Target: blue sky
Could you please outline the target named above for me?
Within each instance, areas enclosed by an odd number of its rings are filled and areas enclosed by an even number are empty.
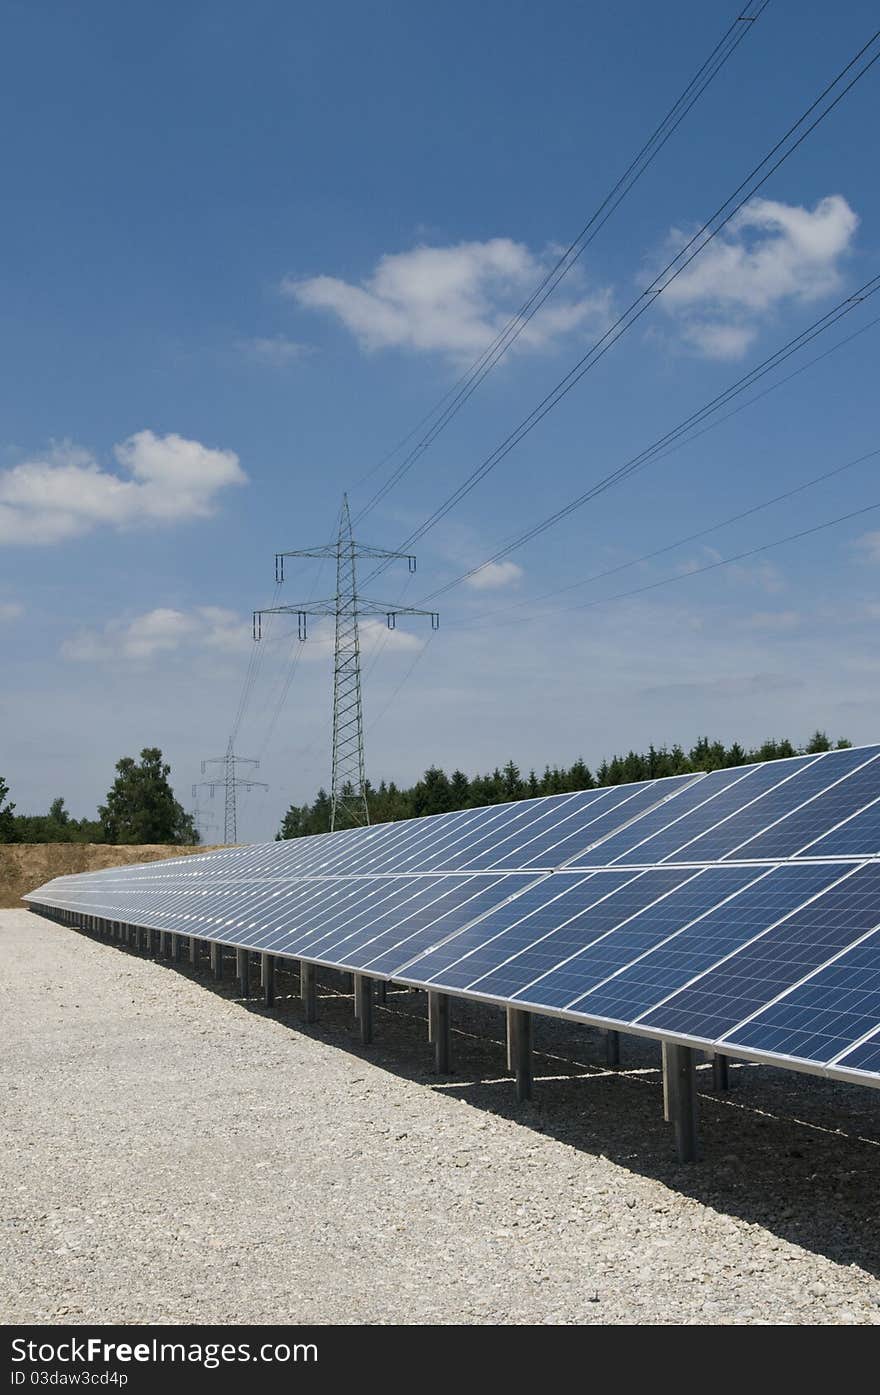
[[[251,653],[250,610],[273,600],[273,553],[328,539],[345,489],[360,507],[391,466],[357,483],[443,395],[581,227],[726,28],[736,8],[725,4],[446,3],[87,6],[36,3],[7,5],[0,99],[7,150],[0,257],[0,640],[4,671],[0,763],[21,812],[39,812],[60,792],[76,814],[91,813],[108,788],[118,757],[160,744],[186,805],[202,758],[224,751]],[[368,773],[409,783],[431,762],[483,770],[514,756],[524,767],[710,735],[750,742],[778,733],[804,740],[817,724],[857,741],[877,740],[880,511],[730,567],[688,576],[706,563],[879,501],[876,459],[708,537],[547,603],[532,598],[663,546],[877,447],[877,326],[685,448],[637,475],[441,600],[441,629],[426,646],[422,622],[364,636]],[[880,202],[871,136],[880,104],[879,63],[760,192],[759,197],[538,428],[419,545],[416,581],[389,571],[373,592],[413,605],[654,440],[880,270]],[[431,448],[356,530],[365,541],[393,548],[501,441],[735,186],[874,31],[874,6],[775,0],[520,341]],[[240,835],[271,837],[284,808],[328,781],[331,670],[327,637],[316,627],[278,711],[295,643],[286,624],[274,624],[235,740],[271,786],[244,798]],[[788,367],[796,367],[880,314],[879,296]],[[289,571],[282,602],[330,590],[310,563]],[[674,575],[683,579],[627,599],[573,611],[553,610]],[[523,601],[488,624],[476,618]]]

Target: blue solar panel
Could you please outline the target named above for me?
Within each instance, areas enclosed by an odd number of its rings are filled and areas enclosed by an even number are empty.
[[[664,869],[651,873],[641,873],[627,879],[623,886],[596,902],[597,887],[592,879],[573,889],[566,906],[557,905],[553,910],[553,919],[558,927],[541,936],[531,933],[524,947],[497,970],[471,982],[470,989],[501,997],[496,979],[500,974],[508,986],[503,995],[515,998],[518,991],[549,972],[558,970],[558,966],[627,918],[634,915],[694,874],[680,869]],[[559,921],[564,911],[568,912],[567,920]],[[562,1002],[554,1002],[553,1006],[563,1006]]]
[[[866,941],[849,949],[832,964],[828,965],[730,1035],[730,1041],[746,1048],[826,1063],[873,1030],[880,1019],[880,959],[876,931]],[[874,914],[880,926],[879,906]]]
[[[643,864],[657,864],[714,825],[754,800],[805,764],[802,759],[791,759],[752,767],[742,780],[734,780],[707,805],[695,808],[678,822],[672,822],[673,810],[672,805],[664,806],[664,811],[668,809],[668,826],[662,828],[639,847],[637,856],[628,854],[621,861]],[[709,781],[715,778],[714,774],[706,777]]]
[[[840,782],[822,790],[800,808],[783,817],[781,821],[736,849],[731,856],[758,860],[793,857],[806,843],[815,839],[818,832],[832,827],[864,807],[876,794],[878,783],[878,769],[873,768],[877,755],[876,747],[873,751],[863,750],[859,753],[866,763],[851,773],[843,774]]]
[[[860,1071],[880,1073],[880,1029],[871,1038],[862,1043],[844,1056],[837,1064],[842,1067]]]
[[[813,761],[793,763],[790,776],[753,803],[679,849],[675,855],[664,860],[712,861],[734,853],[739,847],[776,820],[789,813],[832,781],[862,763],[864,756],[860,751],[849,750],[833,753],[835,765],[831,766],[832,752]]]
[[[359,857],[346,866],[345,870],[355,872],[431,871],[447,851],[454,853],[508,813],[512,806],[506,805],[488,809],[465,810],[453,815],[438,816],[434,818],[405,821],[396,825],[400,832],[399,840],[385,850],[378,850],[378,854]]]
[[[564,803],[553,799],[543,813],[524,828],[515,830],[502,840],[497,842],[466,864],[470,868],[520,868],[528,859],[534,859],[545,849],[553,847],[567,837],[589,827],[603,812],[617,803],[612,788],[603,789],[578,792],[565,799]]]
[[[837,874],[827,869],[811,870],[808,877],[791,874],[785,866],[767,873],[753,867],[756,880],[745,889],[621,972],[613,982],[602,989],[603,1014],[639,1023],[654,1008],[770,925],[802,904],[807,897],[826,886]],[[591,1010],[593,999],[585,999],[581,1006],[585,1014]]]
[[[880,867],[866,867],[842,874],[837,867],[838,882],[774,927],[771,934],[765,931],[751,943],[640,1020],[646,1025],[718,1041],[754,1012],[865,933],[874,924],[880,891]]]
[[[622,830],[609,835],[588,853],[576,856],[570,866],[589,866],[608,865],[619,861],[636,865],[656,862],[656,857],[643,855],[642,849],[646,841],[669,826],[682,820],[687,814],[705,807],[705,827],[713,821],[714,799],[733,784],[744,779],[755,767],[749,766],[714,772],[703,777],[675,793],[674,798],[659,804]]]
[[[553,821],[562,818],[575,795],[569,794],[512,803],[500,807],[499,816],[475,827],[471,835],[454,850],[432,860],[432,864],[438,870],[487,869],[496,859],[496,850],[508,846],[517,847],[529,841],[533,829],[541,830],[548,815]],[[595,797],[595,792],[589,792],[589,797]]]
[[[596,808],[596,817],[557,841],[548,835],[541,846],[519,864],[525,868],[557,868],[578,855],[580,864],[584,865],[586,850],[613,832],[664,800],[686,788],[696,777],[688,775],[672,777],[643,784],[613,787],[611,799]]]
[[[588,996],[595,1003],[605,980],[618,975],[635,961],[679,933],[695,919],[704,915],[722,901],[726,901],[754,881],[754,868],[706,868],[696,876],[593,946],[567,965],[564,972],[576,986],[572,999],[565,1007],[570,1011],[581,1011]]]
[[[803,846],[797,855],[807,858],[822,857],[873,856],[880,855],[880,797],[875,802],[837,828]]]
[[[568,794],[307,838],[57,879],[31,897],[36,903],[434,987],[652,1032],[839,1072],[880,1070],[880,863],[856,864],[860,855],[880,856],[880,747]]]
[[[359,968],[384,976],[391,976],[415,954],[427,947],[433,940],[468,923],[528,883],[529,878],[515,874],[506,877],[479,876],[434,898],[394,923],[384,921],[379,931],[375,925],[366,932],[362,929],[343,938],[331,948],[332,958],[348,967]],[[440,878],[443,883],[454,879]]]
[[[643,895],[654,891],[656,900],[598,938],[591,934],[590,916],[586,917],[589,943],[535,981],[518,990],[513,997],[538,1005],[578,1011],[584,995],[636,958],[655,946],[723,898],[743,886],[749,878],[741,869],[712,868],[690,873],[686,882],[670,889],[663,884],[664,872],[653,870],[643,874]],[[615,902],[623,903],[628,893],[625,889],[607,903],[610,912]]]
[[[325,959],[324,949],[347,935],[377,924],[389,925],[449,890],[466,886],[466,878],[405,877],[381,878],[365,880],[353,879],[336,891],[332,882],[328,884],[326,902],[309,908],[308,913],[290,916],[282,912],[271,929],[260,941],[261,948],[283,954],[303,953],[316,958]]]
[[[610,894],[632,878],[632,873],[559,873],[542,879],[508,905],[503,905],[475,925],[447,939],[406,966],[402,973],[408,982],[440,983],[446,987],[465,987],[484,973],[494,970],[518,951],[545,935],[558,930],[562,924],[587,906]]]

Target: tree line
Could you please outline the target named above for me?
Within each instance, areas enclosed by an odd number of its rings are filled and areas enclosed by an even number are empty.
[[[469,777],[458,768],[450,775],[433,764],[413,786],[401,789],[393,781],[367,786],[367,800],[371,822],[381,823],[530,798],[741,765],[851,747],[852,743],[844,738],[833,743],[823,731],[817,730],[805,745],[797,748],[789,739],[768,740],[753,748],[701,738],[687,751],[679,745],[648,748],[647,752],[632,752],[603,760],[593,773],[580,757],[570,767],[546,766],[540,776],[532,769],[525,776],[513,760],[489,773]],[[311,804],[292,805],[285,814],[277,839],[288,839],[329,830],[330,797],[322,787]]]
[[[40,815],[16,815],[7,782],[0,775],[0,843],[97,842],[116,844],[196,844],[200,839],[193,820],[176,799],[168,779],[171,769],[159,748],[143,748],[139,762],[126,755],[116,765],[116,777],[95,819],[72,817],[61,795],[52,801],[48,813]]]

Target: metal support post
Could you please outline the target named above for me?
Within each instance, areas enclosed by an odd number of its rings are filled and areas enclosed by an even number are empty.
[[[317,998],[316,969],[315,965],[304,961],[300,961],[300,981],[301,997],[304,1009],[305,1021],[313,1024],[317,1019]]]
[[[680,1162],[692,1162],[698,1158],[698,1106],[695,1069],[696,1055],[693,1048],[666,1042],[666,1070],[669,1116],[675,1130],[676,1150]]]
[[[261,953],[261,974],[264,1006],[273,1007],[275,1000],[275,956],[267,953]]]
[[[518,1102],[523,1102],[531,1099],[533,1091],[533,1014],[527,1011],[515,1008],[507,1008],[508,1039],[513,1071],[516,1079],[516,1093]]]
[[[432,1042],[434,1046],[435,1070],[436,1074],[449,1074],[451,1069],[450,1012],[449,995],[429,990],[429,1020]]]
[[[249,982],[250,978],[249,969],[249,952],[243,949],[236,949],[236,969],[241,995],[246,998],[249,994]]]
[[[385,1004],[387,1000],[387,980],[376,980],[374,988],[376,1001],[381,1004]]]
[[[191,965],[196,966],[198,962],[199,948],[199,944],[198,939],[194,936],[190,936],[190,961]]]
[[[372,1042],[373,1033],[372,1029],[373,1005],[372,980],[361,974],[354,974],[355,1012],[360,1025],[361,1042],[366,1045]]]
[[[606,1032],[606,1063],[611,1068],[619,1067],[620,1063],[620,1033],[611,1029]]]
[[[221,980],[223,975],[223,948],[221,944],[217,942],[212,942],[210,948],[210,962],[212,975],[215,980]]]
[[[718,1091],[726,1091],[730,1089],[729,1072],[729,1059],[726,1055],[716,1052],[713,1056],[713,1090]]]

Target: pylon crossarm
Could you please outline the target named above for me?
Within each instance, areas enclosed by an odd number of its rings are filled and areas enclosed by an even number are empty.
[[[337,546],[335,542],[323,545],[319,545],[314,548],[295,550],[289,550],[281,551],[275,554],[278,559],[293,557],[308,558],[319,558],[329,555],[335,556]]]
[[[281,606],[263,608],[255,612],[256,615],[279,614],[295,614],[300,613],[316,615],[336,615],[336,604],[335,597],[327,600],[312,601],[301,604],[293,604]]]
[[[328,544],[309,549],[281,552],[275,554],[275,578],[277,586],[285,581],[284,568],[284,562],[287,557],[322,559],[333,558],[336,554],[336,548],[334,544]]]
[[[386,614],[421,616],[434,616],[437,612],[416,607],[404,606],[394,602],[386,602],[370,598],[366,599],[358,598],[358,606],[360,614]]]

